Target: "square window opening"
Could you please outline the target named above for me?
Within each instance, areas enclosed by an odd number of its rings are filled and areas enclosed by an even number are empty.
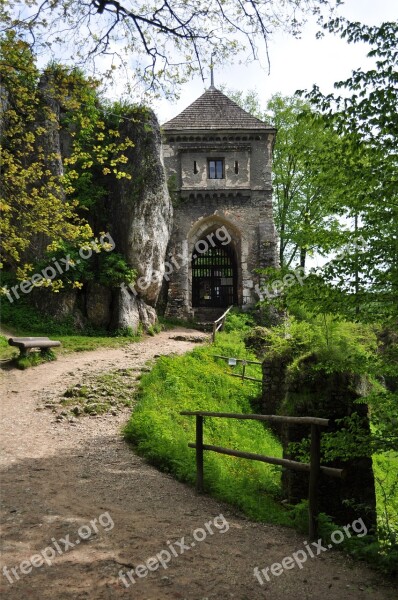
[[[208,159],[208,178],[211,179],[224,179],[224,159]]]

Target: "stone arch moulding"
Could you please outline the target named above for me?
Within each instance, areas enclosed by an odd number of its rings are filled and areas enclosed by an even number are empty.
[[[236,258],[237,270],[237,291],[238,305],[242,307],[243,299],[242,274],[242,263],[246,260],[242,255],[242,234],[238,227],[221,215],[216,214],[208,217],[202,218],[193,225],[188,234],[188,253],[189,261],[188,278],[189,304],[192,308],[192,279],[191,258],[195,245],[199,240],[204,239],[209,235],[216,232],[220,227],[225,227],[231,239],[230,243]]]

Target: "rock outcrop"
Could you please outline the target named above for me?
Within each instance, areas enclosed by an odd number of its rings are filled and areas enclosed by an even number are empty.
[[[109,202],[109,213],[110,231],[116,244],[115,251],[121,253],[126,259],[129,265],[137,271],[137,278],[133,293],[128,292],[128,287],[115,292],[112,320],[112,328],[121,328],[129,326],[136,330],[136,324],[141,322],[145,327],[156,321],[155,308],[163,281],[165,257],[172,224],[172,206],[167,187],[161,152],[161,143],[159,125],[155,115],[152,111],[145,109],[140,112],[140,119],[124,120],[121,126],[121,139],[127,137],[134,141],[134,147],[125,152],[128,158],[127,169],[131,176],[131,180],[125,179],[117,180],[111,191]]]
[[[157,317],[155,308],[162,287],[166,251],[172,225],[172,206],[168,191],[162,157],[160,130],[155,114],[150,110],[141,108],[127,109],[119,127],[120,140],[131,139],[135,145],[124,152],[128,160],[124,169],[132,178],[105,179],[103,185],[107,187],[107,194],[96,214],[89,212],[87,217],[96,232],[101,229],[108,231],[115,243],[114,252],[120,254],[137,274],[136,282],[131,290],[126,286],[110,288],[95,281],[88,282],[82,290],[70,290],[57,294],[55,298],[49,298],[50,292],[46,290],[35,292],[32,298],[38,307],[57,319],[72,318],[78,328],[84,328],[84,323],[105,329],[130,329],[136,332],[140,326],[147,328],[155,323]],[[55,124],[48,128],[47,136],[51,152],[60,157],[69,145],[62,142],[68,139],[68,132],[62,131]],[[42,257],[49,239],[38,239],[34,241],[37,248],[31,248],[30,257],[34,259]],[[43,96],[46,102],[52,102],[47,91],[46,81],[42,80]],[[60,174],[62,161],[50,166],[54,173]],[[59,117],[60,111],[59,107],[51,105],[54,113]]]
[[[289,369],[295,359],[290,348],[285,353],[267,356],[263,363],[263,395],[262,410],[263,414],[276,414],[301,417],[308,416],[325,418],[329,419],[331,424],[327,433],[334,433],[342,430],[343,426],[339,421],[356,413],[360,421],[358,437],[363,440],[370,438],[370,427],[367,404],[358,401],[369,392],[366,379],[349,373],[339,372],[329,373],[319,367],[317,356],[313,354],[304,356],[295,363],[295,369]],[[376,523],[376,506],[375,487],[371,457],[359,454],[353,457],[336,458],[328,463],[322,462],[328,466],[345,469],[345,479],[335,479],[321,474],[318,492],[320,511],[330,515],[337,524],[343,525],[351,522],[358,517],[358,509],[369,530],[374,530]],[[303,462],[295,445],[308,438],[309,433],[308,426],[285,424],[272,428],[281,440],[284,458]],[[308,497],[308,479],[302,473],[286,469],[282,475],[282,485],[284,496],[290,502],[295,503]]]

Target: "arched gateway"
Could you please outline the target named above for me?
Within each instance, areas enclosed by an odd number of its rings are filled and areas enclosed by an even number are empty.
[[[235,253],[231,246],[224,246],[218,241],[209,247],[206,239],[198,241],[195,247],[192,256],[191,262],[192,278],[192,307],[224,308],[229,306],[238,304],[237,293],[237,263]],[[203,248],[203,253],[199,250]]]
[[[212,85],[204,94],[178,116],[163,125],[163,153],[165,166],[174,201],[174,219],[167,259],[177,265],[170,276],[166,315],[182,318],[195,317],[195,312],[207,308],[223,308],[232,304],[245,308],[253,307],[259,299],[256,290],[259,279],[258,268],[276,265],[276,237],[272,212],[271,164],[275,130],[267,124],[250,115]],[[223,229],[225,236],[217,236],[217,227]]]

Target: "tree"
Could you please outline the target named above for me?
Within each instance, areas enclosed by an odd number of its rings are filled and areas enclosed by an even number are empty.
[[[248,46],[254,59],[259,57],[259,43],[264,43],[266,55],[269,34],[277,27],[286,29],[295,34],[299,32],[307,14],[319,14],[321,9],[340,3],[340,0],[250,0],[243,2],[239,0],[185,0],[170,2],[164,1],[142,4],[137,0],[130,2],[123,0],[49,0],[37,1],[17,0],[12,3],[0,0],[0,21],[4,22],[3,31],[11,29],[23,33],[27,40],[47,53],[52,49],[55,53],[72,54],[74,61],[88,62],[93,61],[100,55],[109,57],[110,72],[119,64],[133,69],[135,78],[143,79],[152,90],[171,82],[181,82],[191,77],[194,71],[199,71],[204,77],[204,70],[211,62],[224,60],[228,55],[235,54]]]
[[[1,195],[2,235],[1,262],[24,280],[32,267],[31,260],[42,258],[49,243],[79,247],[93,239],[93,232],[87,221],[87,211],[104,192],[101,186],[106,177],[121,178],[130,176],[125,169],[126,158],[124,151],[134,143],[128,139],[121,139],[117,127],[123,115],[115,113],[106,121],[97,94],[98,82],[85,77],[80,71],[53,64],[40,73],[28,45],[12,32],[0,39],[0,64],[1,86],[0,90],[1,122],[0,138],[2,151]],[[67,156],[61,154],[60,134],[67,143]]]
[[[333,157],[337,155],[341,143],[340,136],[326,127],[321,117],[305,102],[297,97],[285,97],[280,94],[275,94],[268,103],[265,112],[261,107],[257,94],[252,91],[244,95],[240,92],[228,90],[228,95],[243,108],[261,120],[271,123],[277,130],[273,154],[273,204],[275,224],[279,235],[279,263],[281,268],[289,268],[299,265],[304,268],[306,264],[307,255],[319,251],[326,254],[338,239],[343,243],[344,234],[341,230],[334,211],[335,181],[336,162]]]
[[[65,202],[60,169],[51,167],[59,164],[60,156],[45,150],[44,137],[47,133],[43,123],[47,119],[51,120],[51,108],[42,104],[38,86],[39,74],[28,46],[13,33],[0,40],[1,98],[1,117],[2,172],[0,209],[2,216],[2,260],[15,268],[28,249],[35,236],[44,234],[52,239],[61,235],[67,239],[73,239],[82,233],[75,212],[75,202]]]
[[[398,314],[398,68],[398,22],[386,22],[379,26],[366,26],[359,23],[351,23],[343,19],[335,19],[324,25],[325,29],[338,34],[350,43],[361,41],[369,44],[368,57],[375,59],[375,66],[367,71],[356,69],[347,80],[335,83],[335,89],[345,91],[340,95],[334,94],[324,95],[316,85],[306,96],[307,100],[322,113],[328,126],[344,136],[345,142],[341,156],[344,160],[345,172],[340,171],[340,192],[336,205],[340,214],[352,219],[354,232],[363,236],[366,241],[366,249],[359,257],[354,255],[334,265],[329,274],[329,279],[338,277],[349,298],[354,299],[356,316],[360,318],[397,320]]]
[[[339,225],[332,208],[335,194],[335,183],[333,173],[335,166],[333,158],[340,144],[340,137],[326,128],[324,123],[308,104],[296,97],[285,97],[275,94],[267,105],[267,113],[263,116],[276,127],[277,133],[273,157],[273,196],[275,223],[280,236],[280,267],[291,267],[296,263],[305,269],[307,255],[316,251],[327,252],[330,247],[330,238],[338,236]]]

